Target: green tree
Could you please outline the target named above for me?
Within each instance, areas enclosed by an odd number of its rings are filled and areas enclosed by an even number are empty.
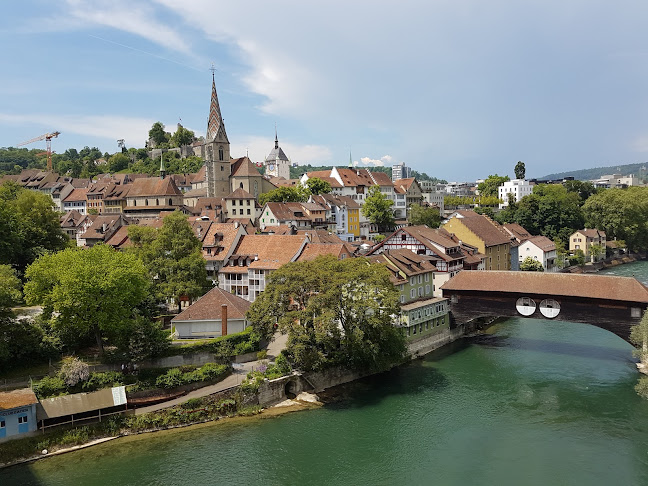
[[[591,196],[598,193],[599,191],[591,182],[587,181],[583,182],[578,180],[568,180],[563,182],[563,186],[566,188],[569,193],[576,193],[579,195],[581,202],[581,206]]]
[[[149,139],[153,140],[157,146],[158,145],[167,142],[167,135],[165,131],[165,126],[159,121],[154,123],[149,131]]]
[[[158,230],[142,229],[135,226],[129,226],[129,236],[134,245],[134,253],[139,256],[144,263],[155,285],[156,292],[159,298],[175,301],[181,311],[181,297],[188,297],[194,299],[203,295],[210,287],[207,278],[206,263],[202,255],[202,246],[200,241],[196,238],[186,217],[181,212],[177,211],[168,215],[164,218],[162,227]]]
[[[395,219],[392,211],[393,201],[389,200],[380,190],[379,186],[375,185],[370,187],[366,198],[361,210],[363,214],[370,222],[378,227],[378,232],[381,233],[391,230],[394,225]]]
[[[108,172],[113,173],[118,172],[129,167],[131,160],[129,156],[121,152],[117,152],[108,159]]]
[[[316,195],[330,193],[332,189],[330,183],[321,179],[316,177],[312,177],[306,181],[306,185],[311,194]]]
[[[26,271],[27,282],[23,288],[27,304],[43,306],[43,315],[55,331],[68,346],[75,347],[85,343],[88,337],[93,337],[103,354],[104,338],[111,344],[120,342],[132,329],[136,309],[147,297],[150,283],[145,267],[134,255],[119,252],[106,245],[100,244],[88,249],[69,248],[59,252],[41,256]]]
[[[626,189],[608,189],[591,196],[582,207],[588,227],[604,230],[608,239],[615,238],[625,240],[630,250],[643,250],[648,249],[648,187],[630,187]]]
[[[10,265],[0,265],[0,316],[10,314],[11,307],[17,305],[22,297],[21,289],[21,283]]]
[[[578,229],[583,228],[584,220],[577,194],[568,192],[562,185],[541,184],[534,186],[533,193],[523,198],[518,204],[518,208],[515,214],[516,221],[533,235],[541,234],[553,240],[558,239],[564,242],[568,242],[569,236]]]
[[[0,186],[0,264],[11,264],[21,276],[28,265],[34,261],[37,257],[50,251],[56,251],[67,247],[70,241],[68,237],[60,228],[59,216],[50,197],[40,192],[25,189],[9,180]]]
[[[329,256],[306,262],[298,262],[286,264],[271,274],[265,290],[252,305],[248,312],[248,317],[257,332],[266,336],[271,336],[276,322],[281,332],[289,334],[286,353],[296,367],[306,370],[320,369],[330,365],[339,365],[353,369],[379,369],[401,360],[405,351],[404,336],[400,329],[393,326],[393,317],[399,313],[398,293],[390,280],[388,271],[381,265],[371,265],[363,258],[339,260]]]
[[[589,253],[591,257],[593,262],[598,261],[600,257],[605,255],[606,250],[605,246],[596,244],[594,244],[589,247]]]
[[[514,171],[516,179],[525,179],[525,166],[524,162],[520,161],[519,160],[515,166]]]
[[[424,207],[418,204],[414,204],[410,206],[408,218],[409,224],[415,226],[422,225],[426,225],[430,228],[437,228],[440,226],[441,220],[439,209],[435,207]]]
[[[511,179],[507,176],[500,176],[496,174],[494,175],[489,175],[487,179],[482,182],[478,184],[477,188],[480,195],[485,196],[493,196],[498,197],[498,188],[505,182]]]
[[[172,147],[181,147],[186,145],[190,145],[194,140],[195,136],[194,132],[185,128],[181,125],[178,125],[176,132],[171,136],[170,143]]]
[[[544,268],[541,262],[536,260],[531,257],[526,257],[520,264],[520,270],[525,271],[544,272]]]
[[[302,185],[292,187],[279,187],[271,191],[264,193],[259,196],[259,204],[264,205],[268,202],[304,202],[308,199],[309,193]]]

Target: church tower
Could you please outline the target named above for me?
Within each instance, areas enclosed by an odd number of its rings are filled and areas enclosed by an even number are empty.
[[[212,66],[212,89],[207,131],[204,144],[201,151],[201,154],[205,161],[206,171],[207,193],[207,197],[226,197],[230,192],[229,178],[231,170],[230,165],[230,144],[226,133],[223,119],[221,113],[215,84],[214,69]]]
[[[282,177],[286,179],[290,179],[290,161],[282,149],[279,147],[277,131],[275,126],[275,147],[265,159],[266,175],[273,177]]]

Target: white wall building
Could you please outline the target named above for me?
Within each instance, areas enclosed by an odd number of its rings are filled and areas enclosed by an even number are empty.
[[[500,210],[508,205],[508,194],[515,194],[515,201],[518,202],[525,196],[532,194],[533,190],[533,186],[529,184],[529,182],[523,179],[512,179],[514,180],[507,181],[498,188],[498,198],[503,201],[499,206]]]
[[[556,248],[554,242],[544,236],[535,236],[522,242],[518,248],[518,259],[520,264],[528,257],[530,257],[537,261],[541,262],[546,272],[547,271],[554,271],[556,268]]]

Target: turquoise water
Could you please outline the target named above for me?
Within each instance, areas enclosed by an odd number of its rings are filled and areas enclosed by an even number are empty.
[[[118,440],[70,454],[0,471],[0,485],[179,485],[183,484],[246,485],[609,485],[648,485],[648,402],[638,398],[633,389],[638,377],[630,345],[611,333],[589,325],[555,321],[513,318],[494,326],[490,335],[454,344],[409,365],[338,389],[339,399],[319,409],[269,418],[262,417]],[[648,268],[643,262],[634,268]]]

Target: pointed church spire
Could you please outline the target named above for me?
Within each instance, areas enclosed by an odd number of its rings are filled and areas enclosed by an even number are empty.
[[[161,153],[161,159],[159,173],[160,171],[160,178],[163,179],[165,178],[166,172],[163,157]]]
[[[349,164],[348,168],[353,169],[353,163],[352,159],[351,150],[349,152]]]
[[[277,126],[275,122],[275,149],[277,149],[279,148],[278,141]]]
[[[207,131],[206,140],[210,141],[214,140],[219,133],[222,133],[225,142],[229,143],[225,130],[224,124],[221,113],[216,89],[215,84],[215,68],[212,63],[212,88],[210,108]]]

